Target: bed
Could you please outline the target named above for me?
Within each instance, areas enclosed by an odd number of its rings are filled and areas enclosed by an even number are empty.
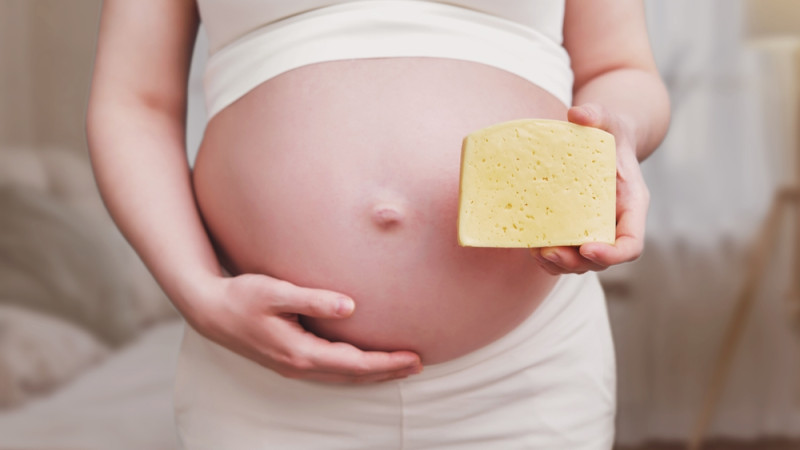
[[[0,449],[141,449],[165,450],[178,448],[171,407],[172,378],[183,322],[110,220],[98,196],[86,155],[62,149],[0,150],[0,250]]]

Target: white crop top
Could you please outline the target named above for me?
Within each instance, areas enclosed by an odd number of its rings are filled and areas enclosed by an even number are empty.
[[[369,0],[347,1],[316,0],[196,0],[209,42],[209,55],[204,78],[207,109],[209,118],[263,82],[289,70],[313,63],[346,59],[392,57],[440,57],[478,62],[506,70],[530,81],[554,95],[568,107],[571,103],[573,76],[568,55],[562,44],[565,0],[469,0],[447,1],[411,0]]]

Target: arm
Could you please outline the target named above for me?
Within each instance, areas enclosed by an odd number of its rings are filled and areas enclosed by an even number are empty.
[[[568,119],[574,123],[601,128],[614,134],[617,142],[617,237],[614,245],[596,243],[584,244],[578,248],[560,247],[537,250],[532,252],[544,268],[552,273],[584,272],[590,270],[603,270],[609,266],[633,260],[639,257],[643,249],[646,214],[649,203],[649,194],[638,163],[651,154],[664,138],[669,124],[669,101],[666,89],[657,71],[650,47],[645,22],[642,0],[567,0],[564,29],[564,44],[572,59],[572,67],[575,75],[574,92],[574,107],[569,110]]]
[[[565,23],[565,45],[573,61],[572,65],[575,76],[574,91],[574,105],[593,104],[604,106],[608,113],[618,116],[619,120],[627,122],[638,160],[643,160],[652,153],[665,137],[669,122],[669,101],[666,89],[658,73],[651,51],[645,23],[644,8],[641,0],[568,0]]]
[[[224,277],[195,203],[184,145],[187,79],[193,45],[199,22],[194,0],[133,1],[109,0],[103,6],[94,74],[87,117],[87,132],[92,162],[100,191],[112,217],[180,312],[198,332],[234,351],[286,376],[339,382],[374,381],[396,378],[416,369],[419,363],[417,356],[407,352],[386,353],[361,351],[349,345],[325,341],[302,329],[297,320],[298,314],[335,318],[348,317],[354,308],[353,301],[335,292],[302,288],[266,276],[251,274],[230,278]]]

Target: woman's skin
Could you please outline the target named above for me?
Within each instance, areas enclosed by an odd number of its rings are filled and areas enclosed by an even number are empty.
[[[111,215],[186,320],[204,336],[287,377],[332,382],[372,382],[405,377],[422,369],[420,355],[402,348],[364,351],[346,342],[330,342],[304,329],[299,316],[313,317],[306,323],[337,338],[361,327],[333,326],[336,321],[357,323],[360,298],[322,285],[305,285],[266,274],[287,270],[300,281],[302,272],[270,265],[270,257],[248,259],[231,236],[241,236],[215,215],[212,185],[206,194],[196,196],[185,154],[186,81],[199,16],[192,0],[137,1],[107,0],[104,5],[87,125],[91,155],[98,184]],[[650,54],[641,0],[567,0],[564,38],[575,74],[574,105],[566,116],[570,121],[607,130],[615,135],[618,147],[617,206],[617,240],[614,245],[600,244],[532,250],[524,263],[518,253],[498,263],[530,268],[530,280],[515,282],[518,297],[539,298],[554,278],[547,275],[598,270],[638,258],[642,248],[648,195],[638,164],[662,141],[668,124],[668,99]],[[401,234],[417,209],[415,202],[405,210],[408,192],[402,191],[399,199],[378,190],[364,205],[372,205],[361,224],[380,237],[391,236],[393,223],[398,216]],[[224,127],[215,124],[235,115],[235,109],[257,99],[259,93],[282,81],[277,78],[265,83],[213,119],[198,158],[197,188],[202,189],[202,158],[222,157],[224,150],[214,151],[212,131],[219,127],[220,143],[225,141]],[[532,311],[536,302],[509,302],[510,314],[487,326],[490,334],[468,344],[465,350],[497,337]],[[197,205],[204,197],[209,213],[205,215],[235,276],[225,277]],[[420,350],[427,361],[453,357],[452,348],[428,359],[424,341]],[[209,181],[224,171],[217,163],[207,165]],[[496,117],[487,115],[449,128],[453,130]],[[381,70],[378,66],[354,65],[357,70]],[[257,209],[242,208],[238,214],[259,214]],[[524,106],[505,113],[513,116],[525,112]],[[432,228],[408,226],[410,230],[439,230],[436,224]],[[363,299],[366,312],[380,311]],[[544,104],[548,95],[530,94]],[[414,317],[413,311],[400,311],[400,316]],[[388,341],[375,347],[393,347]],[[394,61],[388,65],[414,62]],[[452,277],[464,272],[454,269]],[[541,115],[558,113],[541,110]]]

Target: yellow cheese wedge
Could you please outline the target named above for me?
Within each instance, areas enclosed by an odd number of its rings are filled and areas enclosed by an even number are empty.
[[[614,136],[604,131],[557,120],[525,119],[494,125],[474,132],[464,139],[462,151],[458,228],[459,245],[478,247],[534,247],[579,245],[588,242],[614,243],[615,237],[616,163]]]

